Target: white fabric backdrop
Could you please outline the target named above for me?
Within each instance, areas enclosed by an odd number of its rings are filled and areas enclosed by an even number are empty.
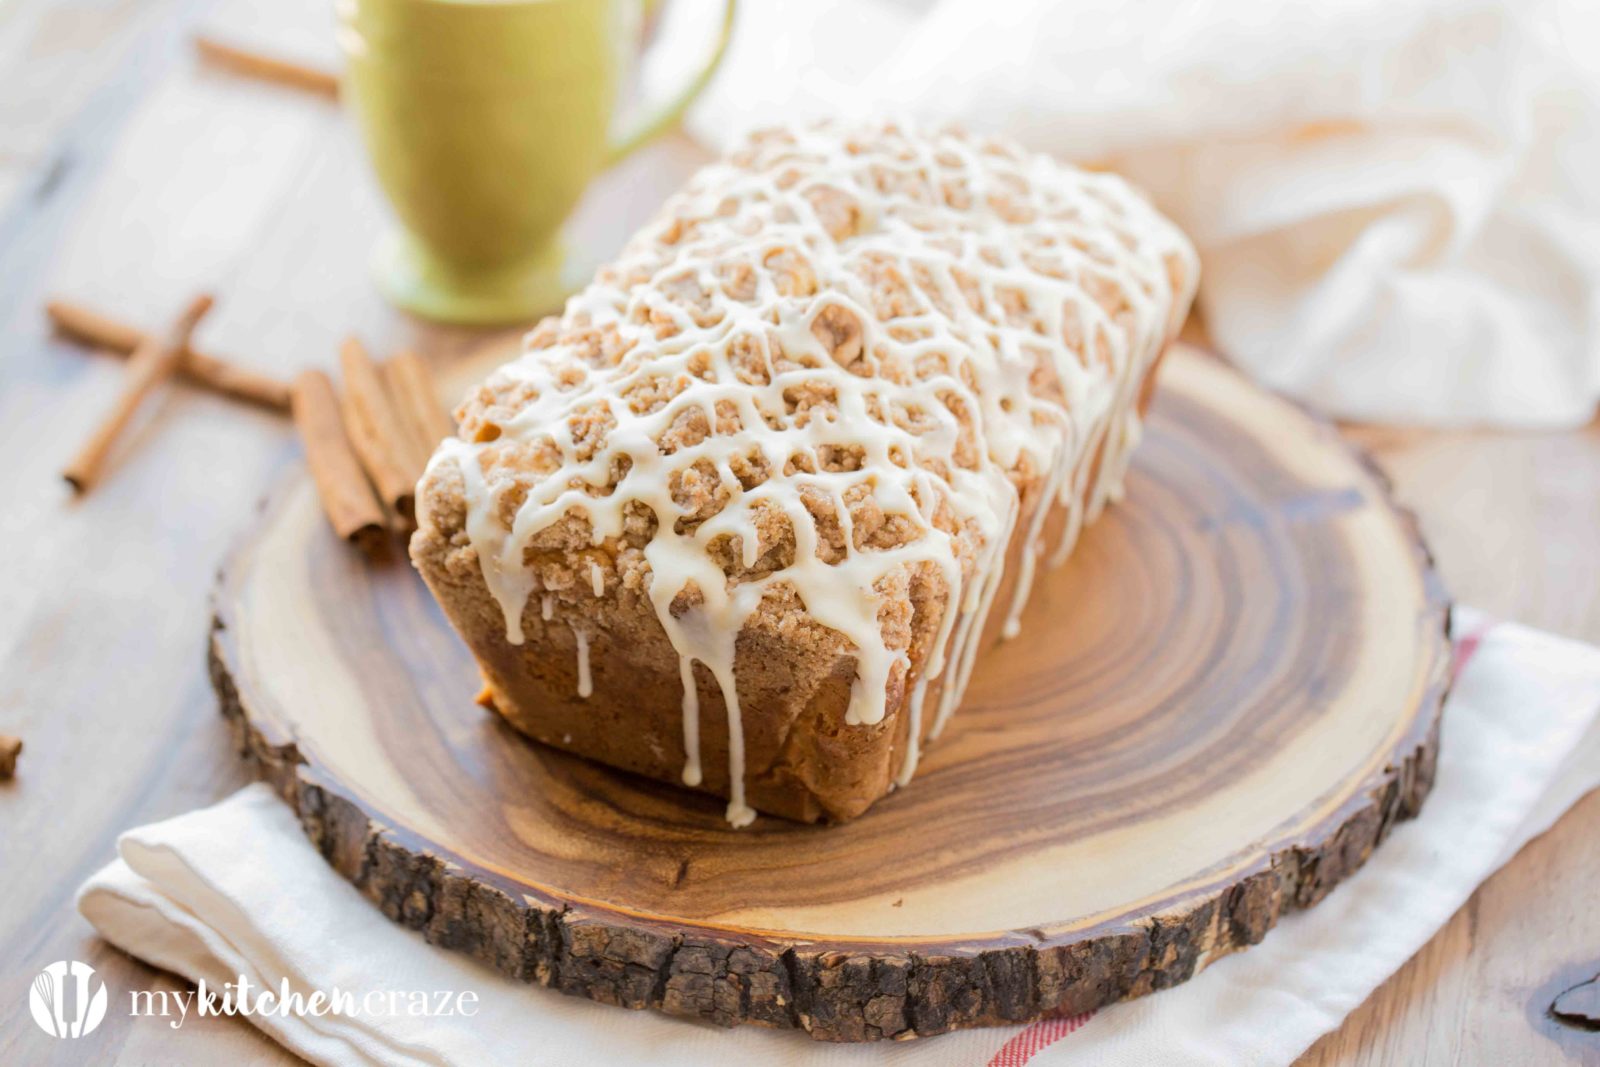
[[[1570,427],[1591,418],[1600,390],[1600,64],[1578,54],[1600,40],[1600,7],[1580,0],[1327,0],[1315,4],[1273,0],[806,0],[745,0],[727,64],[689,121],[695,136],[719,146],[748,128],[827,114],[887,113],[1002,132],[1064,158],[1114,167],[1144,187],[1193,236],[1205,262],[1201,305],[1217,345],[1259,379],[1339,416],[1401,422]],[[647,89],[661,92],[702,56],[720,0],[676,0],[644,76]]]

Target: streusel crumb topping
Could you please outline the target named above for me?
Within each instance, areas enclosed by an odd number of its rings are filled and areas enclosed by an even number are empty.
[[[1183,236],[1117,177],[1074,170],[997,140],[879,125],[760,132],[726,159],[701,171],[584,291],[528,335],[525,355],[495,373],[459,408],[460,438],[443,446],[433,462],[460,466],[467,502],[464,526],[516,644],[531,593],[543,586],[537,558],[556,545],[630,543],[643,560],[632,567],[686,665],[698,659],[717,676],[734,722],[733,639],[765,602],[793,602],[854,644],[858,671],[847,722],[879,722],[890,689],[911,685],[912,739],[920,738],[921,696],[928,680],[949,668],[936,726],[958,702],[1012,536],[1026,537],[1016,595],[1002,609],[1013,633],[1040,555],[1064,559],[1079,527],[1117,488],[1138,429],[1134,390],[1187,311],[1199,269]],[[692,684],[685,688],[686,780],[698,780],[697,708]],[[1072,509],[1061,541],[1043,546],[1044,515],[1057,503]],[[736,767],[730,819],[746,819]]]

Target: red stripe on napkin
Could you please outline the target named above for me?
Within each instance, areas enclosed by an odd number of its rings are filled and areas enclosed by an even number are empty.
[[[1470,633],[1462,637],[1455,642],[1451,675],[1452,685],[1477,652],[1482,641],[1498,623],[1490,621]]]
[[[988,1067],[1022,1067],[1040,1051],[1083,1026],[1095,1013],[1088,1012],[1069,1017],[1047,1019],[1033,1024],[1014,1036],[1001,1047],[989,1062]]]

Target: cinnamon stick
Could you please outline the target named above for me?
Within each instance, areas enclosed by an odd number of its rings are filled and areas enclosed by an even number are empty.
[[[380,497],[398,519],[398,528],[407,529],[414,520],[414,492],[421,465],[416,456],[416,447],[399,415],[380,370],[359,340],[351,337],[340,348],[340,361],[344,382],[344,422],[352,445]]]
[[[285,413],[289,411],[289,387],[288,383],[186,347],[178,372],[186,378],[223,395]],[[92,309],[66,301],[56,300],[46,304],[46,312],[55,328],[62,334],[83,343],[123,356],[129,356],[146,337],[145,333],[133,325],[108,317]]]
[[[165,335],[153,335],[145,337],[129,358],[124,389],[112,409],[65,469],[63,476],[79,494],[86,492],[98,478],[115,439],[131,419],[148,393],[177,370],[194,329],[212,307],[213,299],[207,294],[194,299]]]
[[[337,535],[373,555],[382,552],[385,541],[385,515],[358,462],[341,419],[339,401],[328,375],[312,368],[299,374],[291,385],[293,419],[304,446],[309,467],[327,518]]]
[[[383,370],[398,412],[413,443],[415,457],[419,462],[412,482],[420,480],[429,459],[440,441],[455,434],[455,424],[440,401],[437,387],[427,363],[416,353],[407,349],[383,364]]]
[[[331,99],[339,97],[339,78],[331,72],[232,45],[202,35],[196,37],[194,42],[197,52],[203,60],[233,73],[305,91]]]
[[[7,780],[14,777],[17,759],[23,747],[22,739],[10,735],[0,734],[0,780]]]

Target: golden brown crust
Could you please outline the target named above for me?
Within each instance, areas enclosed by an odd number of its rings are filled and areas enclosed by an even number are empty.
[[[472,546],[449,539],[436,524],[426,524],[412,540],[411,555],[452,624],[475,651],[495,708],[520,730],[539,741],[664,781],[681,784],[686,758],[678,657],[638,577],[639,549],[620,541],[541,557],[541,572],[556,579],[523,613],[524,641],[519,647],[504,640],[504,618],[486,586]],[[794,596],[769,595],[737,641],[735,665],[744,716],[749,801],[757,809],[805,821],[852,819],[888,790],[898,714],[875,726],[844,724],[855,666],[846,639],[814,621]],[[705,666],[695,666],[700,708],[703,791],[724,797],[729,794],[726,710],[719,687]],[[447,471],[425,481],[424,498],[448,508],[462,503]],[[586,635],[593,692],[579,696],[579,629]],[[595,598],[587,574],[591,563],[600,567],[606,595]],[[552,618],[542,617],[547,596]]]

